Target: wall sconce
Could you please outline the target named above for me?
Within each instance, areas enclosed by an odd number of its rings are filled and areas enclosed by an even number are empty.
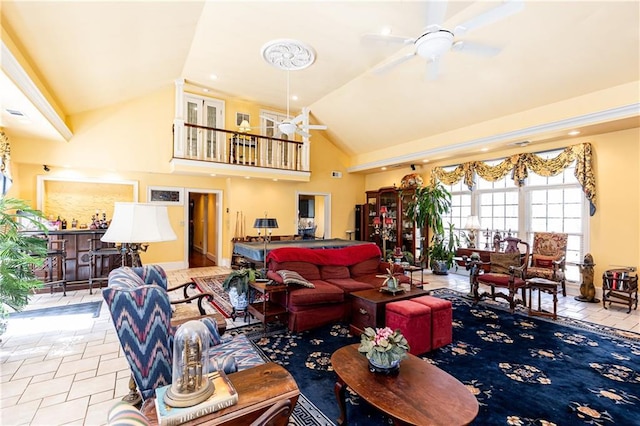
[[[476,239],[475,232],[480,229],[480,223],[477,215],[471,215],[467,217],[467,219],[464,228],[468,230],[467,234],[469,242],[469,248],[476,248],[475,241]]]
[[[201,321],[188,321],[179,327],[175,334],[173,349],[172,382],[164,397],[164,402],[173,407],[190,407],[204,401],[214,393],[215,387],[206,375],[209,371],[209,359],[208,355],[210,343],[207,327]]]

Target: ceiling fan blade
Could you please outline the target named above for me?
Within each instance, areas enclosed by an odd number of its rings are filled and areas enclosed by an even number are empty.
[[[457,36],[466,33],[470,31],[490,24],[496,22],[520,11],[524,8],[524,0],[507,0],[498,6],[472,18],[467,21],[456,26],[453,34]]]
[[[426,67],[426,76],[428,80],[436,80],[439,75],[441,70],[440,71],[441,65],[440,67],[441,58],[439,57],[435,57],[434,59],[427,61]]]
[[[427,25],[426,29],[429,31],[434,31],[443,28],[443,26],[448,5],[446,0],[444,1],[437,1],[433,0],[429,2],[427,13]]]
[[[456,41],[452,46],[452,50],[479,55],[480,56],[494,56],[501,52],[501,48],[484,44],[465,41]]]
[[[387,43],[404,44],[409,44],[413,43],[416,39],[406,36],[400,36],[391,34],[387,35],[371,33],[366,34],[362,35],[363,40],[383,42]]]
[[[402,56],[387,63],[373,69],[372,72],[379,75],[388,72],[392,68],[416,56],[416,52],[412,52],[412,53]]]
[[[291,122],[293,124],[297,124],[303,121],[304,116],[303,114],[299,114],[299,115],[292,119]]]
[[[294,132],[296,133],[303,137],[304,137],[308,138],[312,136],[311,135],[303,130],[299,128]]]
[[[328,126],[324,125],[309,125],[305,127],[305,130],[311,129],[312,130],[324,130],[328,129]]]

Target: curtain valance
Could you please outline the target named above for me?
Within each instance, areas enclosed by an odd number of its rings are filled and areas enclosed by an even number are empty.
[[[454,170],[447,172],[441,167],[434,168],[431,175],[432,182],[436,179],[447,185],[452,185],[463,179],[465,184],[471,191],[475,186],[475,174],[488,181],[496,181],[502,179],[510,172],[515,184],[519,187],[523,186],[530,170],[537,174],[547,177],[558,175],[574,161],[576,161],[575,176],[582,187],[584,193],[590,204],[590,215],[594,216],[596,209],[595,203],[596,197],[596,191],[595,178],[592,165],[593,161],[591,143],[586,143],[566,147],[557,157],[545,159],[533,153],[516,154],[508,157],[495,166],[491,166],[481,161],[476,161],[460,164]]]

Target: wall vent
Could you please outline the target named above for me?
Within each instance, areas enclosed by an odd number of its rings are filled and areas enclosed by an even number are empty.
[[[334,178],[342,178],[342,172],[338,171],[332,171],[331,173],[331,177]]]
[[[20,111],[12,109],[6,109],[7,113],[11,114],[10,115],[22,117],[25,115]]]

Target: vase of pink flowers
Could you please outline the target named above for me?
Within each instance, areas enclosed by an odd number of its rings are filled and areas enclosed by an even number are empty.
[[[358,351],[366,355],[369,363],[369,370],[374,373],[389,374],[398,374],[400,363],[406,357],[409,350],[409,345],[406,339],[399,330],[393,330],[388,327],[374,329],[367,326],[361,336],[361,342]]]

